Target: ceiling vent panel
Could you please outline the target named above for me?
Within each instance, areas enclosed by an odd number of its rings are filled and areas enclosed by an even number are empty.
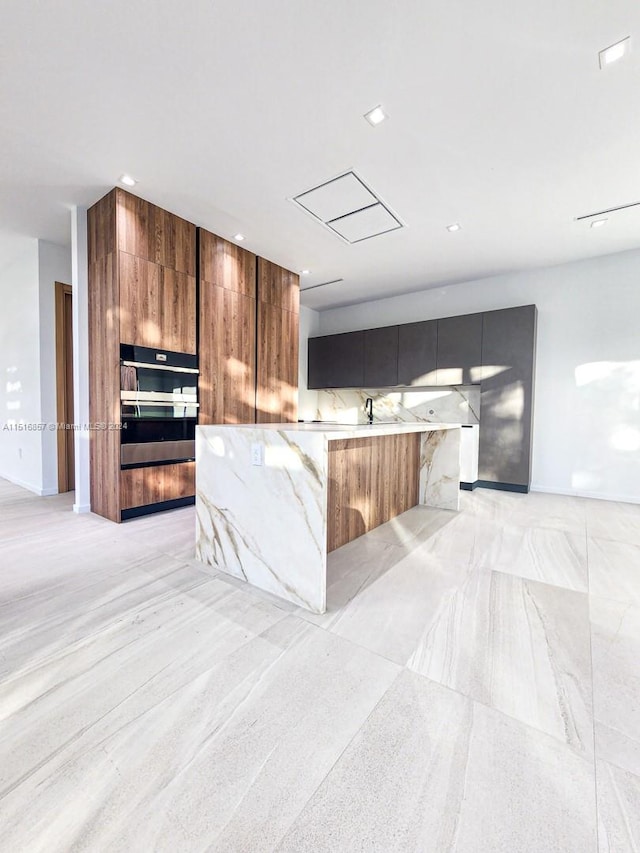
[[[291,200],[346,242],[354,243],[402,228],[403,224],[355,172],[349,171],[296,196]]]
[[[401,228],[401,224],[380,202],[365,209],[332,221],[328,225],[351,244]]]
[[[295,201],[325,223],[329,221],[376,203],[377,199],[356,176],[352,171],[318,187],[295,197]]]

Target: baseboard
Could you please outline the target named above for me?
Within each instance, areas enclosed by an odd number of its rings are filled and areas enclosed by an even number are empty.
[[[42,497],[58,494],[58,490],[54,488],[43,489],[32,484],[23,481],[7,474],[0,474],[0,478],[7,480],[7,481],[36,495]]]
[[[77,504],[73,503],[73,512],[77,514],[82,514],[91,512],[91,508],[90,504]]]
[[[478,480],[476,483],[478,488],[482,488],[527,494],[529,491],[529,487],[525,485],[502,482],[487,481],[483,480]]]
[[[598,492],[593,492],[582,490],[576,490],[536,485],[531,485],[531,491],[542,493],[554,494],[608,501],[636,504],[640,504],[640,496],[636,496],[609,494]]]
[[[475,480],[477,481],[472,482],[468,482],[460,481],[460,489],[467,491],[473,491],[478,487],[479,481]]]

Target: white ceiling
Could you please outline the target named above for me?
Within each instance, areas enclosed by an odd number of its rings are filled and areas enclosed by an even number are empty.
[[[69,205],[94,203],[127,171],[140,180],[135,192],[223,236],[244,232],[248,248],[294,270],[311,269],[302,287],[341,277],[342,282],[308,291],[302,304],[322,308],[503,272],[626,250],[640,245],[640,207],[611,216],[605,228],[592,229],[574,217],[640,200],[640,4],[635,0],[446,0],[246,0],[242,3],[207,0],[91,3],[23,1],[3,4],[0,44],[0,230],[68,243]],[[353,168],[408,227],[349,246],[287,199]],[[600,72],[597,51],[630,34],[631,55]],[[381,103],[390,118],[372,128],[362,114]],[[444,226],[459,221],[463,230],[449,234]]]

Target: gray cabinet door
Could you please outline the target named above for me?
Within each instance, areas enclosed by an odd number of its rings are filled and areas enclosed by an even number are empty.
[[[437,385],[436,371],[437,361],[437,320],[425,321],[401,325],[399,329],[398,344],[398,384],[407,386],[416,385]]]
[[[482,313],[438,319],[437,324],[437,384],[450,386],[478,383],[480,379],[480,373],[482,353]]]
[[[398,326],[393,326],[373,329],[364,331],[364,387],[381,388],[396,385],[398,381]]]
[[[530,483],[532,426],[537,310],[533,304],[519,307],[486,312],[483,316],[482,375],[479,454],[479,480],[506,484],[528,490]]]
[[[308,342],[308,388],[313,389],[349,387],[363,388],[364,383],[364,331],[346,333],[310,338]]]

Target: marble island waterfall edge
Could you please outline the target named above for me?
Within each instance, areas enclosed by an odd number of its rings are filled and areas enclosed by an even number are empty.
[[[460,428],[451,424],[414,424],[335,427],[293,424],[198,426],[196,430],[196,556],[198,560],[312,612],[323,613],[326,609],[328,445],[331,440],[411,432],[421,432],[419,503],[454,510],[459,506]],[[256,451],[261,464],[252,464],[252,449]]]

